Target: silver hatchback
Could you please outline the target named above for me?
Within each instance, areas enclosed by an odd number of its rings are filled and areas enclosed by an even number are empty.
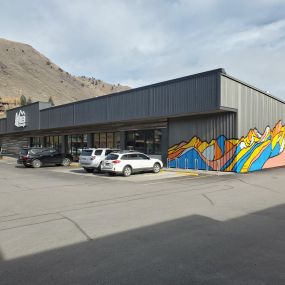
[[[92,173],[95,169],[99,172],[101,172],[102,161],[106,158],[106,156],[113,152],[117,152],[121,150],[116,149],[104,148],[89,148],[87,149],[83,149],[79,159],[80,166],[87,172],[88,172]]]

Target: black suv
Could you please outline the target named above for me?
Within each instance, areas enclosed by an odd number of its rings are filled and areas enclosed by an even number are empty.
[[[59,153],[59,152],[54,149],[50,148],[29,148],[25,149],[21,149],[19,155],[19,157],[17,161],[18,164],[22,164],[27,167],[31,167],[38,168],[44,165],[61,165],[66,166],[70,165],[71,161],[71,156]]]

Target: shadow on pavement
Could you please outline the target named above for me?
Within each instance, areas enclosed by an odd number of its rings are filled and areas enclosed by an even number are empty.
[[[285,236],[284,219],[285,207],[283,205],[224,222],[217,221],[201,216],[191,216],[171,221],[124,232],[101,238],[9,261],[0,260],[0,275],[1,285],[8,284],[164,284],[232,284],[257,284],[285,284]]]

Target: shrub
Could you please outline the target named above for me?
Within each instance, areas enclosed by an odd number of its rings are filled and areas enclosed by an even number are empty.
[[[51,103],[51,106],[55,106],[54,102],[51,96],[50,95],[48,102]]]
[[[27,101],[27,105],[30,104],[32,104],[32,100],[30,96]]]
[[[23,94],[20,98],[20,105],[22,106],[27,105],[27,100],[25,96]]]

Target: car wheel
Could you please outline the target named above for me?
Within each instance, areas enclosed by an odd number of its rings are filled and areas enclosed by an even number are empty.
[[[102,162],[101,162],[98,167],[97,169],[98,173],[101,173],[102,171]]]
[[[123,170],[123,176],[127,177],[131,175],[132,173],[132,168],[129,166],[125,166]]]
[[[91,168],[84,168],[85,171],[89,173],[93,173],[93,169]]]
[[[159,173],[161,168],[160,164],[159,163],[155,163],[153,167],[153,172],[155,173]]]
[[[33,168],[40,168],[42,166],[42,162],[40,160],[36,159],[32,161],[32,164]]]
[[[64,158],[62,162],[62,166],[69,166],[71,164],[71,160],[68,158]]]

